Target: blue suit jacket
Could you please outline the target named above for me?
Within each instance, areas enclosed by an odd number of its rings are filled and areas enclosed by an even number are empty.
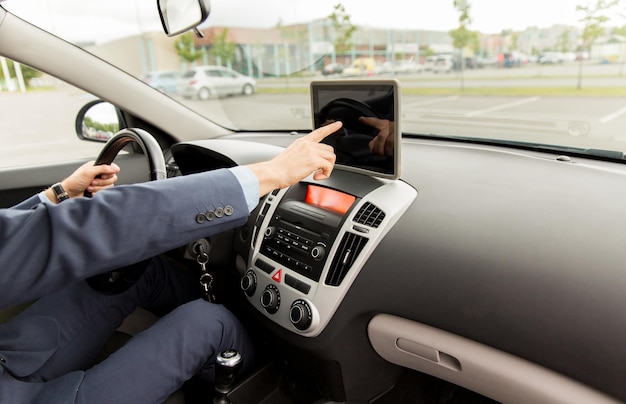
[[[72,199],[57,205],[40,203],[36,196],[10,209],[0,209],[0,307],[6,307],[33,300],[90,276],[146,259],[198,239],[240,226],[244,223],[249,213],[244,193],[235,175],[227,169],[128,186],[118,186],[96,194],[91,199],[83,198]],[[58,331],[58,325],[48,317],[36,322],[17,319],[0,326],[0,403],[45,402],[73,402],[75,393],[83,377],[83,372],[74,372],[51,382],[43,383],[29,383],[18,380],[36,372],[56,350],[56,344],[37,339],[39,335],[50,335]],[[223,215],[205,214],[222,209]]]

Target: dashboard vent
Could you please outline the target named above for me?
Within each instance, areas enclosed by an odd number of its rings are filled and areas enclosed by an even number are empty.
[[[359,210],[353,219],[355,222],[375,228],[379,226],[385,217],[385,213],[380,209],[374,205],[368,202],[363,205]]]
[[[350,232],[346,232],[342,239],[342,240],[336,253],[325,281],[325,284],[332,286],[339,286],[345,277],[347,273],[363,248],[367,244],[368,239]]]

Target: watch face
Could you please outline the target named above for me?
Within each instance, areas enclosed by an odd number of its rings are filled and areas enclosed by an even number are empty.
[[[59,203],[70,198],[66,191],[63,188],[60,183],[59,183],[52,185],[52,189]]]

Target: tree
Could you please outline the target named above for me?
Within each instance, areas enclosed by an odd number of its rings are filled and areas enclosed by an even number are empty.
[[[335,4],[333,12],[328,17],[332,24],[334,31],[333,45],[336,53],[340,54],[344,54],[352,48],[352,36],[357,28],[358,27],[352,24],[350,15],[346,11],[344,6],[340,3],[336,5]]]
[[[188,32],[181,35],[176,41],[174,45],[177,53],[180,58],[190,63],[192,63],[199,59],[204,55],[204,51],[201,49],[197,49],[194,42],[195,34],[192,32]]]
[[[308,49],[309,43],[309,35],[307,26],[302,24],[298,25],[284,26],[280,20],[276,27],[280,31],[281,39],[283,39],[283,45],[278,51],[280,58],[284,61],[285,67],[285,74],[290,75],[300,73],[304,71],[308,68],[312,73],[315,69],[315,63],[310,64],[307,53],[301,51]]]
[[[591,47],[597,38],[604,34],[606,30],[605,25],[610,19],[608,15],[610,10],[618,4],[619,0],[588,0],[585,4],[577,5],[576,10],[584,15],[579,21],[583,23],[584,27],[582,35],[582,50],[590,52]],[[582,89],[582,74],[583,58],[580,58],[579,64],[577,89]]]
[[[210,52],[213,56],[220,60],[222,64],[228,65],[234,60],[237,44],[228,40],[228,29],[224,28],[221,33],[213,38],[212,44]]]
[[[468,29],[468,25],[471,24],[470,10],[471,6],[467,0],[453,0],[455,9],[460,12],[459,21],[459,27],[449,32],[450,35],[453,41],[453,47],[459,50],[460,58],[459,64],[461,81],[461,90],[464,90],[464,80],[463,69],[464,59],[463,50],[468,47],[475,49],[478,47],[479,38],[477,32]]]
[[[31,79],[42,76],[41,72],[26,65],[20,64],[23,79],[27,86],[30,86],[29,83]],[[15,65],[13,61],[9,59],[6,59],[8,68],[10,74],[11,71],[15,72]],[[6,82],[11,79],[4,76],[3,69],[0,69],[0,82]]]
[[[623,26],[619,27],[613,28],[612,33],[616,35],[625,36],[626,38],[626,26]]]
[[[511,51],[516,50],[518,50],[519,44],[518,46],[519,38],[519,33],[517,32],[512,32],[510,36],[510,49]]]

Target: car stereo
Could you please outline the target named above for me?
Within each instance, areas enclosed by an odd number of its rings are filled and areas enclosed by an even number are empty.
[[[282,327],[305,336],[316,336],[324,329],[371,253],[416,197],[416,190],[402,181],[378,178],[343,170],[334,170],[330,178],[320,181],[309,178],[286,189],[276,190],[265,197],[254,218],[249,238],[250,250],[246,267],[239,267],[242,275],[240,286],[248,300],[259,312]]]
[[[328,188],[312,184],[301,183],[290,188],[288,192],[283,196],[282,201],[274,213],[264,233],[264,237],[261,246],[261,253],[286,267],[311,280],[317,282],[328,257],[328,252],[335,239],[344,216],[350,209],[356,200],[356,196]]]

